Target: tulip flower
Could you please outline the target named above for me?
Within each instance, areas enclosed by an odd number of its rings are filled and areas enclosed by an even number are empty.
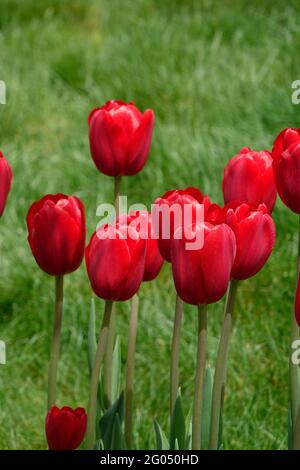
[[[275,225],[272,218],[269,214],[267,208],[264,204],[259,205],[257,209],[255,207],[245,203],[234,202],[228,204],[223,208],[218,210],[216,205],[210,207],[207,216],[208,220],[215,223],[226,223],[230,226],[234,233],[236,238],[237,251],[231,274],[232,279],[243,280],[253,276],[261,270],[269,257],[273,249],[275,241]]]
[[[86,265],[88,274],[92,288],[97,296],[108,301],[125,301],[131,298],[138,290],[143,279],[145,262],[146,248],[146,241],[140,238],[138,233],[135,228],[117,222],[115,225],[105,226],[94,233],[86,250]]]
[[[109,176],[128,176],[137,174],[144,166],[147,160],[149,154],[151,143],[154,124],[154,112],[150,109],[146,110],[143,115],[132,102],[127,104],[121,101],[116,100],[112,100],[107,102],[104,106],[94,109],[89,116],[88,121],[90,129],[89,133],[90,147],[91,154],[95,164],[99,171]]]
[[[152,217],[154,230],[157,236],[159,249],[163,257],[166,261],[171,262],[171,241],[176,230],[180,227],[200,222],[201,213],[201,204],[203,204],[204,213],[205,213],[210,204],[208,196],[203,196],[200,190],[193,187],[189,187],[183,190],[171,190],[167,192],[161,197],[155,200],[152,212]],[[177,207],[181,213],[176,213]]]
[[[143,279],[146,253],[147,241],[141,238],[138,232],[135,228],[128,224],[127,220],[122,217],[113,225],[106,225],[93,234],[85,253],[87,270],[92,288],[97,296],[106,300],[104,316],[102,322],[96,354],[91,380],[87,433],[87,444],[88,448],[92,448],[95,440],[95,430],[97,395],[99,377],[107,343],[112,310],[112,301],[126,301],[133,297],[137,292]]]
[[[180,227],[182,227],[200,222],[210,204],[208,196],[203,196],[200,190],[193,187],[189,187],[183,190],[172,190],[168,191],[161,197],[156,199],[152,211],[152,219],[153,227],[157,237],[158,245],[161,254],[166,261],[171,262],[171,244],[175,231]],[[171,420],[178,392],[179,376],[179,347],[183,314],[183,301],[177,294],[176,301],[171,352],[170,379],[170,410]]]
[[[214,226],[208,223],[200,223],[196,227],[190,226],[182,233],[182,237],[174,238],[172,241],[171,255],[172,259],[172,268],[175,285],[178,294],[182,300],[190,304],[197,305],[205,305],[216,302],[223,297],[227,289],[231,274],[236,251],[236,243],[233,231],[225,224]],[[204,235],[204,242],[203,247],[196,249],[187,249],[187,244],[193,239],[193,234],[198,231],[202,230]]]
[[[206,305],[218,301],[226,292],[230,278],[236,251],[236,242],[234,234],[230,227],[224,224],[214,226],[206,222],[202,222],[193,226],[185,227],[185,230],[178,228],[174,235],[171,246],[171,254],[173,275],[176,289],[179,296],[186,302],[198,306],[199,310],[198,317],[198,345],[194,401],[192,427],[192,448],[196,450],[201,448],[201,426],[203,387],[204,380],[206,355],[207,327]],[[197,232],[203,235],[203,245],[191,247],[191,241],[196,239]]]
[[[225,167],[223,181],[223,193],[225,203],[237,200],[251,204],[257,205],[264,203],[270,212],[272,211],[275,203],[277,193],[274,178],[272,164],[272,156],[267,150],[258,152],[253,151],[248,147],[243,147],[240,152],[231,159]]]
[[[84,208],[82,202],[75,196],[68,196],[61,194],[55,195],[46,195],[40,200],[34,203],[30,208],[27,215],[28,241],[34,257],[40,268],[47,273],[54,276],[61,276],[75,271],[80,265],[84,256],[85,238],[85,223]]]
[[[106,175],[114,177],[114,195],[116,214],[117,219],[121,212],[121,184],[122,176],[129,176],[134,175],[141,171],[147,161],[150,150],[154,125],[154,112],[149,108],[143,113],[131,102],[127,104],[121,101],[115,100],[109,100],[104,106],[94,109],[90,114],[88,119],[89,127],[89,138],[91,155],[98,170]],[[111,397],[112,393],[111,384],[112,357],[113,353],[114,337],[114,311],[113,317],[109,331],[109,336],[108,345],[105,357],[104,386],[107,403],[111,405]]]
[[[278,193],[284,204],[296,214],[300,215],[300,191],[299,187],[300,169],[300,128],[287,128],[282,130],[275,140],[273,146],[272,153],[274,174]],[[298,425],[297,416],[300,418],[298,375],[299,376],[298,366],[291,361],[292,354],[291,350],[289,365],[289,374],[290,378],[289,383],[290,399],[291,421],[292,425],[291,440],[295,442],[296,435],[300,434],[300,420]],[[291,329],[290,344],[292,345],[294,341],[299,339],[299,287],[300,257],[300,218],[299,220],[297,271],[297,278],[294,309]]]
[[[272,152],[274,173],[277,189],[280,197],[286,206],[296,213],[300,215],[300,191],[299,187],[300,169],[300,129],[284,129],[275,140],[274,143]]]
[[[50,450],[54,450],[58,451],[63,450],[75,450],[82,442],[85,434],[87,421],[87,416],[85,410],[82,408],[73,409],[66,406],[59,408],[53,405],[46,416],[45,424],[45,428],[48,445]]]
[[[235,236],[237,249],[235,258],[231,273],[232,280],[228,291],[227,300],[225,306],[224,318],[216,363],[212,399],[212,409],[210,433],[210,449],[217,449],[219,437],[219,431],[220,415],[222,404],[222,395],[224,395],[229,344],[232,326],[232,317],[237,291],[238,281],[246,279],[256,274],[264,266],[272,251],[275,240],[275,226],[266,206],[262,204],[257,207],[244,203],[233,201],[222,208],[214,204],[209,207],[207,215],[207,220],[216,225],[226,223],[232,230]]]
[[[200,221],[210,204],[208,196],[203,196],[200,190],[193,187],[189,187],[183,190],[171,190],[166,192],[163,196],[156,199],[153,206],[152,213],[152,218],[153,228],[156,234],[159,250],[164,259],[169,262],[171,261],[171,244],[175,231],[180,227],[196,223]],[[183,301],[177,294],[176,301],[171,352],[170,379],[170,410],[171,420],[178,392],[179,376],[179,346],[183,314]]]
[[[136,228],[141,238],[147,241],[146,244],[146,253],[144,270],[143,281],[151,281],[155,279],[158,275],[162,267],[164,260],[160,253],[158,246],[156,234],[155,233],[153,227],[151,214],[146,211],[132,211],[127,218],[128,224]]]
[[[7,161],[4,157],[2,153],[0,151],[0,217],[1,217],[4,211],[7,199],[11,186],[13,175],[12,171]]]
[[[48,408],[55,404],[56,396],[56,380],[59,354],[63,304],[63,276],[76,270],[80,265],[83,259],[85,243],[85,221],[84,208],[82,202],[76,197],[58,194],[56,195],[46,195],[40,200],[34,203],[30,208],[27,215],[28,241],[34,257],[37,263],[42,270],[51,275],[55,276],[55,314],[48,382]]]

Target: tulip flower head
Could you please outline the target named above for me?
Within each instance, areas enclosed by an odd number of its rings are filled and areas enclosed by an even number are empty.
[[[162,267],[164,260],[160,253],[158,246],[157,239],[156,235],[153,228],[152,221],[151,213],[144,211],[133,211],[128,215],[127,220],[129,224],[135,227],[139,234],[139,236],[146,240],[146,253],[144,270],[143,281],[151,281],[157,277]]]
[[[4,211],[7,199],[11,186],[13,175],[12,171],[7,161],[4,157],[2,153],[0,151],[0,217],[1,217]]]
[[[284,129],[277,137],[274,142],[272,153],[275,179],[278,193],[284,204],[297,214],[300,214],[300,143],[300,129],[290,129]]]
[[[142,239],[135,227],[129,226],[125,217],[120,217],[114,225],[106,225],[99,229],[93,234],[85,252],[86,265],[88,274],[92,288],[97,296],[105,300],[118,301],[125,301],[131,298],[138,290],[143,279],[144,273],[147,243],[147,240]]]
[[[48,274],[58,276],[73,272],[80,266],[84,255],[86,229],[85,224],[84,206],[80,200],[74,196],[68,196],[61,194],[55,195],[46,195],[40,200],[34,203],[30,208],[27,215],[28,241],[34,257],[40,268]]]
[[[73,409],[64,405],[61,409],[55,406],[52,406],[46,417],[45,424],[45,428],[48,445],[50,450],[75,450],[82,442],[86,431],[87,421],[87,414],[83,408]]]
[[[175,232],[178,228],[198,223],[203,221],[206,211],[210,204],[208,196],[203,196],[200,190],[196,188],[190,187],[183,190],[171,190],[167,192],[161,197],[155,200],[152,211],[152,217],[153,227],[157,237],[159,250],[161,254],[166,261],[171,262],[171,243]]]
[[[243,147],[240,152],[231,159],[225,167],[223,181],[223,192],[225,204],[236,200],[254,205],[265,204],[270,212],[272,211],[275,203],[277,193],[274,178],[272,164],[272,156],[267,150],[258,152],[253,151],[248,147]]]
[[[275,225],[273,220],[264,204],[260,205],[256,208],[245,203],[235,201],[226,205],[222,208],[216,205],[210,207],[207,215],[207,219],[214,224],[227,223],[235,234],[237,250],[232,271],[232,278],[238,280],[243,280],[253,276],[260,271],[270,256],[274,246],[275,240]]]
[[[236,242],[234,234],[230,227],[225,224],[215,226],[207,222],[203,222],[195,225],[187,227],[182,237],[176,237],[176,232],[172,241],[171,246],[172,269],[176,290],[181,299],[186,302],[193,305],[208,304],[218,301],[226,292],[230,278],[236,251]],[[202,248],[198,249],[188,249],[187,241],[192,240],[193,236],[198,230],[204,232],[204,240]]]
[[[94,109],[90,114],[88,120],[90,129],[89,131],[90,151],[95,164],[99,171],[109,176],[127,176],[134,175],[141,171],[145,164],[149,155],[154,125],[154,112],[150,109],[146,110],[143,115],[132,102],[127,104],[121,101],[115,100],[107,102],[104,106]]]

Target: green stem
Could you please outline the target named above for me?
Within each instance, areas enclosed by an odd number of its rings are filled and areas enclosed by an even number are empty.
[[[110,325],[108,334],[106,352],[105,350],[104,367],[104,388],[105,404],[107,408],[111,407],[113,399],[112,394],[112,366],[114,345],[116,326],[116,321],[115,304],[113,304],[111,315]]]
[[[121,186],[122,178],[121,176],[117,176],[114,180],[114,197],[115,203],[116,217],[117,219],[121,212],[121,204],[120,200],[121,194]]]
[[[132,449],[132,440],[133,418],[133,401],[134,379],[135,352],[136,346],[137,329],[138,317],[138,312],[139,302],[138,293],[132,298],[131,309],[128,338],[128,344],[127,361],[126,374],[125,397],[125,438],[128,450]]]
[[[59,357],[60,345],[61,328],[62,324],[63,306],[63,276],[55,276],[55,301],[54,324],[51,349],[49,366],[48,379],[48,409],[50,409],[52,405],[55,405],[56,401],[56,389],[57,373]]]
[[[104,366],[104,389],[105,401],[108,409],[112,404],[112,370],[113,354],[115,338],[115,329],[116,319],[115,308],[113,308],[108,336],[107,344],[107,348],[105,353]],[[114,178],[114,199],[116,215],[116,219],[120,215],[121,209],[120,199],[121,195],[121,187],[122,177],[118,176]]]
[[[196,369],[195,386],[193,410],[192,427],[192,450],[201,450],[201,423],[202,413],[203,391],[206,358],[207,340],[207,305],[199,305],[198,310],[198,336],[197,359]]]
[[[295,424],[293,442],[293,450],[300,450],[300,406],[299,406]]]
[[[291,414],[292,424],[292,428],[294,431],[295,427],[296,421],[299,404],[299,370],[297,365],[293,364],[292,359],[292,351],[291,349],[289,359],[289,377],[290,391],[289,389],[290,399]],[[293,310],[291,327],[290,344],[290,349],[295,340],[299,339],[299,329],[297,325]],[[296,289],[297,287],[298,278],[300,271],[300,216],[299,218],[299,222],[298,245],[297,266],[297,270]]]
[[[98,391],[99,379],[101,368],[106,348],[110,321],[113,303],[112,301],[106,301],[105,306],[104,314],[101,326],[97,348],[92,373],[90,385],[90,390],[88,410],[88,420],[86,438],[87,448],[92,450],[95,440],[96,413],[97,407],[97,395]]]
[[[174,321],[173,332],[171,353],[170,376],[170,416],[171,420],[177,396],[179,383],[179,351],[181,331],[182,322],[183,314],[183,302],[177,294],[176,299],[176,304]]]
[[[222,403],[222,398],[224,395],[224,391],[226,382],[227,364],[230,340],[232,328],[232,317],[237,293],[238,281],[232,280],[230,283],[225,306],[223,323],[218,350],[215,370],[212,397],[211,419],[210,436],[210,441],[209,448],[215,451],[218,447],[220,418]]]

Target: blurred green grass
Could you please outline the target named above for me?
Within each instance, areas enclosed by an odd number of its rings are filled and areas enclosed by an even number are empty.
[[[299,107],[291,105],[291,82],[299,78],[299,2],[266,1],[120,0],[43,0],[0,0],[0,78],[7,84],[7,104],[0,107],[0,147],[14,169],[14,182],[7,209],[0,225],[0,338],[7,342],[7,364],[0,369],[0,449],[45,448],[44,429],[47,367],[52,320],[53,280],[38,270],[28,249],[25,219],[29,204],[47,192],[76,193],[86,204],[89,236],[97,224],[96,205],[112,198],[112,181],[96,171],[88,154],[87,117],[90,109],[112,98],[133,100],[143,109],[151,106],[156,112],[156,127],[151,155],[145,170],[137,176],[124,180],[124,190],[132,203],[143,202],[149,205],[156,196],[173,187],[198,186],[220,204],[222,171],[227,160],[245,145],[258,149],[269,148],[281,128],[299,125]],[[225,447],[232,449],[284,449],[287,441],[288,359],[289,330],[295,273],[297,218],[278,201],[274,214],[277,227],[277,243],[272,257],[261,273],[241,285],[230,357],[224,426]],[[168,265],[157,280],[142,287],[136,368],[136,446],[144,448],[154,445],[153,418],[157,417],[166,430],[168,421],[169,356],[175,295]],[[66,279],[66,296],[58,390],[58,404],[86,405],[88,389],[86,349],[87,327],[91,293],[84,266]],[[186,410],[191,407],[196,336],[194,308],[186,307],[181,351],[181,382]],[[210,307],[209,322],[210,346],[209,361],[213,364],[221,323],[223,302]],[[118,306],[118,329],[121,334],[124,362],[129,304]],[[97,299],[99,322],[103,303]]]

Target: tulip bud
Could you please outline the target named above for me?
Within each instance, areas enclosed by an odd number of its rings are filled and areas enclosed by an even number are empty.
[[[105,300],[118,301],[125,301],[131,298],[138,290],[143,279],[144,273],[146,250],[146,240],[141,239],[137,231],[134,227],[128,226],[122,216],[114,225],[106,225],[93,234],[85,252],[86,265],[88,274],[92,288],[97,296]]]
[[[273,210],[277,194],[274,179],[271,154],[267,151],[256,152],[247,147],[243,147],[240,152],[231,159],[225,167],[223,181],[223,192],[225,204],[226,203],[236,200],[254,205],[265,204],[270,212]]]
[[[236,250],[236,244],[235,237],[231,229],[225,224],[214,226],[208,223],[200,223],[195,226],[185,227],[184,232],[179,228],[175,233],[171,246],[172,267],[175,286],[178,294],[182,300],[193,305],[208,304],[218,301],[226,292],[230,278]],[[193,239],[193,234],[202,229],[204,233],[204,242],[202,247],[198,249],[187,249],[187,243]],[[178,231],[182,231],[182,236],[178,236]]]
[[[272,153],[274,174],[278,193],[284,204],[297,214],[300,214],[300,187],[299,183],[300,179],[300,129],[284,129],[277,137],[274,142]]]
[[[0,217],[1,217],[4,211],[7,199],[11,186],[13,175],[12,171],[7,161],[4,157],[2,153],[0,151]]]
[[[83,408],[72,409],[72,408],[65,406],[60,409],[56,406],[52,406],[46,417],[45,424],[45,428],[48,445],[50,450],[75,450],[82,442],[85,434],[87,423],[87,414]]]
[[[28,241],[35,259],[40,268],[48,274],[57,276],[66,274],[75,271],[80,265],[84,256],[85,238],[86,231],[85,226],[85,222],[84,207],[81,201],[75,196],[68,196],[61,194],[55,195],[46,195],[40,200],[32,204],[27,215]]]
[[[153,229],[152,222],[151,213],[144,211],[135,211],[131,212],[127,218],[129,224],[135,227],[138,232],[140,237],[146,240],[146,253],[144,270],[143,281],[151,281],[157,277],[162,267],[164,260],[159,251],[158,247],[157,238]]]
[[[121,101],[113,100],[107,102],[104,106],[94,109],[89,116],[88,121],[90,128],[89,135],[91,155],[98,170],[109,176],[125,176],[134,175],[141,171],[147,160],[150,149],[154,124],[154,112],[150,109],[146,110],[143,115],[132,102],[127,104]]]
[[[239,280],[243,280],[251,277],[261,270],[269,257],[273,249],[275,241],[275,224],[265,205],[260,205],[256,208],[245,203],[234,201],[226,205],[222,208],[216,205],[210,207],[207,216],[207,220],[214,224],[227,223],[234,232],[236,239],[237,250],[232,271],[232,278]]]
[[[152,219],[153,227],[157,237],[158,245],[161,254],[166,261],[171,262],[171,244],[175,231],[180,227],[197,223],[201,221],[201,214],[203,218],[210,203],[208,196],[203,196],[200,190],[196,188],[190,187],[183,190],[171,190],[167,192],[161,197],[154,202],[152,213]],[[203,213],[201,210],[201,204],[203,204]]]

